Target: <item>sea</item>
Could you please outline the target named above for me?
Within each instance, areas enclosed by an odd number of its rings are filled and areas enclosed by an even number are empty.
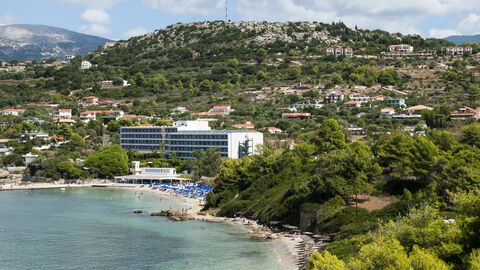
[[[266,243],[250,240],[248,233],[243,229],[232,225],[200,221],[173,222],[164,217],[150,216],[149,213],[163,209],[179,209],[186,206],[182,201],[169,197],[162,197],[149,193],[141,193],[128,190],[101,188],[68,188],[63,191],[59,189],[39,190],[5,191],[0,192],[0,269],[49,269],[103,269],[167,269],[171,270],[184,269],[206,270],[225,269],[274,270],[281,269],[278,259]],[[133,214],[136,209],[141,209],[148,213],[140,214]]]

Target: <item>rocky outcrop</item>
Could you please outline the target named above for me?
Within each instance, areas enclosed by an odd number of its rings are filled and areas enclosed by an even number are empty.
[[[151,213],[151,216],[165,216],[171,220],[175,222],[182,221],[194,220],[194,217],[187,213],[184,213],[180,211],[168,210],[162,210],[159,212],[155,212]]]
[[[143,212],[143,210],[135,210],[134,213],[138,214],[142,214]]]
[[[7,178],[9,176],[9,172],[5,170],[1,169],[0,170],[0,179],[5,178]]]

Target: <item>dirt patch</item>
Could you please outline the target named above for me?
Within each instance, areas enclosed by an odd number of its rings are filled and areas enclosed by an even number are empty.
[[[397,199],[392,197],[382,196],[381,197],[365,195],[359,195],[358,198],[358,207],[366,209],[370,211],[382,209],[387,206],[396,201],[397,201]],[[355,204],[355,197],[351,197],[348,202],[348,205],[354,206]]]

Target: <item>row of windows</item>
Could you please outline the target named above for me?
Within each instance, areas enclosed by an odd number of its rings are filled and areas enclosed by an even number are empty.
[[[147,150],[149,151],[153,149],[154,150],[160,150],[160,147],[158,146],[139,145],[138,145],[123,145],[122,148],[126,150],[130,149],[139,150]]]
[[[199,145],[220,146],[228,146],[228,142],[226,141],[172,141],[168,141],[164,144],[167,146],[172,145],[182,145],[180,146],[189,145]],[[150,144],[153,146],[158,146],[161,142],[161,140],[135,140],[121,139],[121,143],[124,144]]]
[[[169,136],[171,137],[169,138],[176,139],[213,139],[218,140],[222,139],[224,140],[228,139],[228,135],[187,135],[173,134]]]
[[[146,144],[159,145],[160,143],[160,141],[156,140],[121,140],[121,143],[136,144]]]
[[[192,152],[196,150],[202,150],[206,151],[210,148],[208,147],[169,147],[170,152],[181,151],[187,151]],[[220,148],[220,152],[227,153],[228,153],[228,149],[226,148]]]
[[[206,145],[223,146],[227,146],[229,142],[225,141],[169,141],[168,145]]]
[[[122,128],[121,131],[121,133],[159,133],[161,134],[163,132],[161,128],[144,128],[146,129],[138,128]],[[172,133],[177,132],[177,128],[166,128],[165,131],[167,133]]]
[[[162,135],[160,134],[121,134],[121,138],[157,138],[161,139],[162,137]]]

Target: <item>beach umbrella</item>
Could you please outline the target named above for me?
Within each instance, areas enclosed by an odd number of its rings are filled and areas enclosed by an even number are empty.
[[[311,232],[305,232],[302,234],[309,235],[313,235],[313,233]]]

